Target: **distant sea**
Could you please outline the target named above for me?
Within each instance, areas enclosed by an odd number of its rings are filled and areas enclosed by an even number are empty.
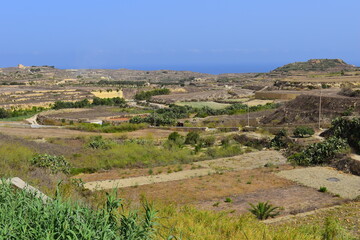
[[[217,65],[213,64],[209,65],[206,64],[202,65],[198,64],[180,65],[163,64],[149,65],[121,65],[105,66],[73,67],[59,67],[63,69],[68,68],[79,68],[100,69],[119,69],[124,68],[134,70],[142,70],[146,71],[159,70],[169,70],[186,71],[190,71],[204,73],[214,74],[233,73],[253,73],[268,72],[284,64],[274,64],[221,64]]]
[[[213,74],[232,73],[251,73],[264,72],[268,72],[280,66],[280,65],[274,64],[268,65],[270,64],[255,64],[233,65],[176,65],[169,65],[163,64],[165,65],[151,65],[141,66],[143,65],[135,66],[131,66],[109,67],[112,68],[124,68],[136,70],[161,70],[165,69],[168,70],[187,71],[191,71],[196,72]]]

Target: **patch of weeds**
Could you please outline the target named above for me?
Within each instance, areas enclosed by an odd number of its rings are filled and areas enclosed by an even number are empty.
[[[82,154],[80,153],[76,153],[72,154],[73,159],[74,158],[78,158],[82,156]]]
[[[271,168],[275,167],[275,165],[273,163],[269,162],[265,164],[264,167]]]
[[[233,202],[232,201],[232,199],[228,197],[224,200],[224,202],[229,203]]]
[[[182,166],[180,165],[178,165],[174,171],[174,172],[178,172],[183,170]]]
[[[149,176],[150,175],[153,175],[153,169],[151,167],[148,171]]]
[[[246,184],[252,184],[252,182],[251,181],[247,181]]]
[[[218,207],[220,203],[219,200],[217,203],[216,201],[213,205],[213,207]]]
[[[30,161],[32,165],[37,167],[51,169],[49,170],[53,173],[63,172],[64,173],[70,173],[70,165],[68,161],[66,160],[64,156],[60,156],[44,154],[37,154],[37,155],[33,157]]]
[[[322,186],[322,187],[319,188],[319,192],[323,192],[324,193],[328,191],[327,188]]]

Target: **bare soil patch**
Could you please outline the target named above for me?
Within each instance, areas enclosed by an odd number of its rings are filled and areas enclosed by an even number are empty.
[[[295,169],[287,171],[282,171],[276,175],[285,178],[313,188],[318,189],[321,187],[326,187],[328,191],[334,194],[338,194],[344,198],[354,199],[360,195],[360,177],[355,175],[347,174],[340,172],[332,168],[326,167],[311,167],[309,168]]]
[[[266,168],[257,169],[245,170],[208,175],[200,177],[195,177],[178,181],[165,182],[147,185],[130,187],[118,189],[119,195],[120,196],[133,201],[139,201],[143,195],[149,200],[155,200],[170,203],[186,204],[215,199],[215,198],[224,199],[230,195],[261,191],[268,189],[276,188],[294,185],[293,182],[283,178],[278,177],[273,174],[274,169]],[[279,168],[280,170],[285,169],[290,169],[291,166],[284,165]]]
[[[202,209],[220,211],[229,211],[236,214],[248,212],[249,207],[250,209],[249,203],[255,204],[259,202],[264,202],[268,201],[275,206],[281,207],[280,214],[281,215],[295,214],[310,211],[319,208],[327,207],[343,203],[345,200],[327,193],[321,193],[313,189],[298,185],[291,185],[283,187],[267,189],[263,189],[255,192],[226,196],[232,200],[230,203],[224,202],[225,198],[218,198],[207,201],[196,203],[196,206]]]

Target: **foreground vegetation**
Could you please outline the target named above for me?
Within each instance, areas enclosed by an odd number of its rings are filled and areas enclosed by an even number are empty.
[[[246,214],[239,216],[231,216],[224,212],[217,213],[210,211],[204,211],[196,209],[195,207],[185,206],[178,208],[171,205],[167,205],[159,208],[160,222],[165,228],[159,228],[159,235],[164,236],[173,235],[178,237],[173,239],[212,240],[224,239],[229,240],[264,240],[268,239],[287,240],[291,239],[296,240],[355,240],[356,238],[343,228],[338,221],[336,221],[334,216],[320,220],[315,224],[297,224],[293,226],[284,225],[278,226],[265,225],[250,214]]]
[[[36,197],[32,194],[24,191],[14,191],[12,187],[8,184],[0,184],[0,238],[4,239],[88,239],[141,240],[148,240],[153,239],[156,213],[148,204],[144,204],[144,217],[137,213],[131,212],[127,214],[116,211],[123,206],[121,199],[117,199],[113,196],[109,195],[105,204],[101,209],[92,209],[83,205],[62,201],[59,195],[54,201],[49,200],[46,204],[40,199]]]

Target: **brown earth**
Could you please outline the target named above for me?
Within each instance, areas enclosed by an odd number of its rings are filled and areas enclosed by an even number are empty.
[[[265,189],[259,191],[242,194],[228,196],[232,202],[230,203],[224,202],[225,198],[216,198],[209,201],[201,201],[195,204],[201,209],[220,211],[236,211],[233,213],[246,213],[250,207],[249,203],[255,204],[259,202],[264,202],[269,201],[269,203],[275,206],[281,207],[280,211],[282,215],[295,214],[312,210],[340,204],[344,202],[345,200],[339,197],[335,197],[330,194],[317,192],[317,190],[298,185],[291,185],[277,188]],[[218,205],[214,203],[219,203]]]
[[[286,124],[291,125],[296,124],[300,124],[317,123],[319,119],[319,113],[320,95],[301,95],[295,99],[286,103],[278,109],[273,113],[264,117],[260,122],[264,124],[281,125]],[[347,110],[350,108],[354,108],[355,113],[360,111],[360,98],[355,98],[339,96],[322,96],[321,111],[321,118],[322,124],[328,125],[333,118],[340,116]]]
[[[210,175],[177,181],[166,182],[148,185],[130,187],[118,189],[119,195],[131,200],[138,201],[143,194],[150,200],[157,200],[167,202],[169,203],[174,202],[182,204],[193,203],[200,201],[211,200],[215,198],[224,198],[236,194],[240,194],[252,192],[268,189],[293,185],[293,182],[282,178],[277,177],[272,173],[279,170],[277,169],[262,168],[260,169],[244,170]],[[279,169],[291,169],[291,166],[281,166]],[[247,183],[251,181],[251,185]]]

